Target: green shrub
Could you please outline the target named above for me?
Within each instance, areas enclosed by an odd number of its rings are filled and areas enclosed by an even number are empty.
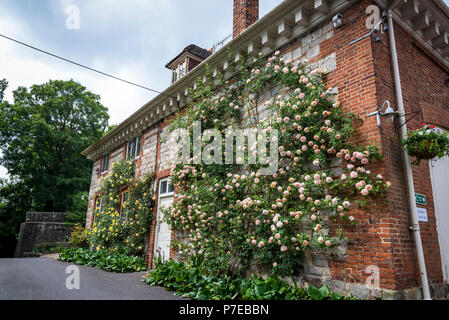
[[[88,248],[89,246],[89,241],[88,230],[78,224],[79,225],[75,225],[68,242],[79,248]]]
[[[232,278],[228,276],[211,276],[204,273],[203,269],[182,262],[168,261],[163,263],[157,263],[155,270],[151,271],[143,281],[149,285],[160,286],[172,291],[176,291],[176,294],[189,298],[197,300],[232,300],[236,299],[243,300],[336,300],[355,299],[351,297],[346,299],[342,294],[331,293],[328,287],[324,286],[319,289],[310,285],[307,290],[293,286],[273,275],[266,279],[254,276],[251,278]]]
[[[145,261],[141,258],[136,256],[129,256],[125,254],[118,253],[114,253],[109,250],[101,250],[95,251],[82,248],[69,248],[61,251],[58,259],[61,261],[94,267],[110,272],[126,273],[142,271],[146,270],[147,268]]]
[[[57,253],[67,248],[71,247],[71,243],[62,242],[52,243],[47,242],[43,243],[40,243],[35,245],[32,251],[32,253],[45,254]]]
[[[137,180],[135,177],[135,165],[132,160],[124,161],[115,162],[112,166],[112,171],[110,175],[100,179],[98,205],[94,213],[94,222],[92,227],[89,231],[89,238],[90,244],[93,248],[102,250],[120,247],[125,248],[129,254],[143,257],[145,253],[144,249],[153,216],[153,210],[154,192],[153,188],[154,174],[151,172],[146,174]],[[121,197],[124,197],[123,188],[125,185],[129,191],[126,200]]]

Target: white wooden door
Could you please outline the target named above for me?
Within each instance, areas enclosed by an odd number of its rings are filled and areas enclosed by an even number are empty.
[[[154,253],[155,257],[160,257],[164,260],[169,260],[170,256],[171,233],[171,229],[167,223],[161,221],[163,214],[162,210],[171,207],[174,199],[173,193],[171,189],[167,188],[167,180],[165,179],[160,181],[159,196],[159,200],[157,212],[157,218],[156,235]]]
[[[433,160],[429,163],[432,183],[433,195],[435,206],[436,223],[437,229],[442,262],[443,274],[445,282],[449,284],[449,156],[442,159]]]

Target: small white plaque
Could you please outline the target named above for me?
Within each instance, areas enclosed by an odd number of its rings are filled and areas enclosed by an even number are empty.
[[[422,222],[428,222],[427,209],[423,208],[419,208],[418,206],[417,210],[418,214],[418,220]]]

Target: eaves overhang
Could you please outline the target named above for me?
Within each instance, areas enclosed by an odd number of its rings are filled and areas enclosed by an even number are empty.
[[[441,0],[374,0],[382,9],[392,8],[393,20],[412,36],[415,40],[427,50],[442,64],[449,70],[449,9],[445,3]]]

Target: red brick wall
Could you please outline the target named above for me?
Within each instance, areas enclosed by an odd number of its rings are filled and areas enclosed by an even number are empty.
[[[394,24],[404,101],[404,105],[408,119],[413,115],[412,113],[422,108],[423,112],[407,123],[407,129],[412,130],[419,128],[422,122],[430,123],[449,129],[449,89],[445,82],[448,77],[445,69],[404,30],[399,26]],[[408,202],[406,184],[403,171],[400,141],[399,135],[393,124],[383,121],[382,140],[385,158],[385,172],[394,185],[389,195],[390,203],[389,207],[393,214],[393,223],[391,228],[393,244],[393,263],[398,288],[407,288],[420,285],[413,236],[408,228],[411,223],[409,210],[410,206]],[[429,222],[420,222],[421,234],[425,256],[427,272],[430,283],[439,284],[443,282],[441,266],[441,259],[436,227],[432,188],[428,161],[423,161],[420,166],[413,166],[415,192],[425,194],[427,202],[426,208]],[[397,111],[397,101],[395,95],[388,37],[383,35],[382,43],[373,46],[373,52],[375,60],[376,80],[379,106],[387,99]]]
[[[367,16],[365,12],[367,6],[372,3],[368,1],[361,1],[344,13],[344,23],[342,27],[334,30],[334,36],[320,44],[320,55],[311,61],[320,60],[335,52],[337,61],[337,69],[326,76],[328,87],[338,87],[338,100],[342,103],[343,108],[362,118],[377,109],[377,97],[375,71],[375,65],[373,57],[373,49],[375,45],[369,37],[351,46],[347,44],[369,32],[365,25]],[[368,210],[352,209],[349,214],[354,216],[360,223],[354,226],[345,226],[344,233],[348,240],[347,258],[342,260],[334,259],[330,260],[332,279],[353,283],[365,283],[369,274],[365,273],[366,268],[372,264],[380,268],[380,287],[390,289],[395,289],[396,283],[393,265],[392,245],[390,231],[392,214],[383,200],[373,201],[368,206]],[[356,131],[350,142],[357,145],[366,145],[370,143],[380,144],[381,140],[380,133],[375,119],[369,118],[364,122],[354,121]],[[374,172],[385,175],[382,163],[368,169]],[[301,46],[300,42],[283,49],[289,51]],[[336,226],[331,224],[331,233],[335,234]]]
[[[233,13],[233,38],[237,37],[241,33],[247,28],[255,22],[259,17],[259,0],[234,0]]]
[[[350,142],[357,145],[377,144],[381,142],[379,130],[375,118],[366,119],[367,115],[377,109],[377,98],[375,72],[375,68],[372,51],[375,45],[369,37],[353,45],[347,46],[350,42],[364,35],[369,31],[366,27],[366,7],[372,3],[368,1],[361,1],[344,13],[346,23],[340,28],[336,29],[334,37],[322,45],[322,53],[324,57],[335,49],[337,53],[337,70],[328,76],[329,86],[338,86],[338,97],[345,109],[367,121],[361,123],[355,120],[356,132]],[[382,288],[394,289],[396,285],[393,270],[392,244],[390,240],[390,225],[389,221],[391,214],[382,199],[368,204],[368,208],[362,209],[353,208],[350,213],[361,223],[354,226],[347,226],[344,233],[348,240],[347,260],[331,260],[332,279],[353,283],[365,283],[368,275],[364,272],[369,265],[376,265],[380,271],[380,284]],[[382,163],[369,168],[374,172],[384,175]]]
[[[192,70],[203,61],[201,60],[202,61],[189,57],[188,58],[188,65],[187,72],[190,72]]]
[[[311,61],[322,59],[336,51],[338,69],[327,76],[328,87],[338,87],[338,97],[344,108],[365,120],[361,125],[356,123],[356,133],[350,143],[364,145],[371,143],[378,143],[384,159],[380,164],[370,168],[373,172],[380,173],[393,183],[386,200],[372,201],[367,209],[352,209],[350,213],[361,223],[357,225],[344,227],[344,234],[348,239],[347,258],[342,260],[331,259],[330,264],[333,279],[353,283],[364,283],[369,275],[364,272],[370,264],[380,268],[380,287],[388,289],[402,289],[420,286],[413,236],[409,230],[410,222],[409,206],[402,159],[399,132],[394,129],[394,125],[383,119],[382,129],[378,129],[375,117],[367,118],[368,114],[375,111],[388,99],[397,110],[390,57],[388,35],[382,36],[382,43],[378,43],[369,37],[349,47],[348,43],[368,33],[365,23],[367,18],[365,11],[372,1],[360,1],[344,13],[344,23],[342,27],[334,30],[334,37],[320,44],[320,55]],[[420,105],[424,110],[423,116],[418,116],[407,125],[411,129],[416,129],[421,122],[433,123],[444,128],[449,128],[449,88],[446,84],[447,72],[404,31],[395,25],[406,113],[414,112]],[[442,283],[441,261],[436,227],[428,162],[423,162],[421,166],[413,168],[416,192],[426,194],[429,223],[421,223],[421,233],[424,247],[429,279],[431,283]],[[302,45],[298,41],[281,50],[286,53]]]

